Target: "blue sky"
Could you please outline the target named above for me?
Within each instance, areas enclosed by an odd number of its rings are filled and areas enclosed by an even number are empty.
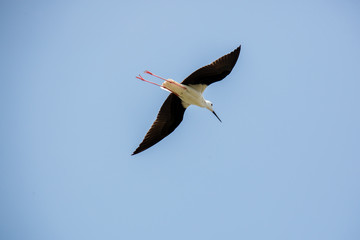
[[[360,58],[360,5],[358,1],[143,1],[76,1],[3,1],[0,5],[1,54],[0,123],[0,231],[1,239],[130,239],[355,239],[360,238],[360,152],[359,148]],[[205,98],[213,102],[222,124],[207,110],[192,106],[186,112],[182,124],[168,137],[153,147],[135,156],[129,156],[142,140],[168,93],[154,86],[137,80],[134,76],[147,70],[164,77],[181,81],[195,70],[230,52],[241,44],[242,50],[238,61],[232,72],[225,80],[210,87],[204,92]]]

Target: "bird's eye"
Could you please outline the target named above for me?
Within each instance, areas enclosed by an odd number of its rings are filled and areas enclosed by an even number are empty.
[[[213,106],[213,103],[211,103],[211,106]]]

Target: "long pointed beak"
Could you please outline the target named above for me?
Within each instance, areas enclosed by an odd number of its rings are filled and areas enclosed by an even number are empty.
[[[212,111],[212,112],[217,118],[220,122],[222,122],[220,118],[219,118],[215,112],[216,111]]]

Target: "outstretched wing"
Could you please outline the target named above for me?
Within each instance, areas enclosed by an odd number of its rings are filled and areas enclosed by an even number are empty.
[[[184,113],[186,109],[182,104],[180,98],[175,95],[176,94],[171,93],[165,101],[160,109],[156,119],[142,141],[138,148],[134,151],[132,155],[139,153],[149,148],[157,143],[167,136],[176,129],[176,128],[181,122],[183,118]]]
[[[236,49],[230,53],[201,68],[197,70],[187,77],[182,83],[186,85],[197,85],[199,84],[207,86],[215,82],[219,81],[223,79],[231,72],[233,68],[236,63],[240,53],[241,45]],[[205,88],[201,89],[204,90]]]

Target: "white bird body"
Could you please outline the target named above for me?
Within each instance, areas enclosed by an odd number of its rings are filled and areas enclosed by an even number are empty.
[[[206,87],[206,85],[199,84],[197,85],[188,86],[188,85],[181,84],[172,79],[168,79],[162,83],[162,88],[170,91],[176,95],[182,100],[182,104],[184,108],[186,108],[191,105],[195,105],[203,108],[208,107],[207,101],[203,98],[202,93]],[[198,91],[198,89],[202,90],[203,91]]]

